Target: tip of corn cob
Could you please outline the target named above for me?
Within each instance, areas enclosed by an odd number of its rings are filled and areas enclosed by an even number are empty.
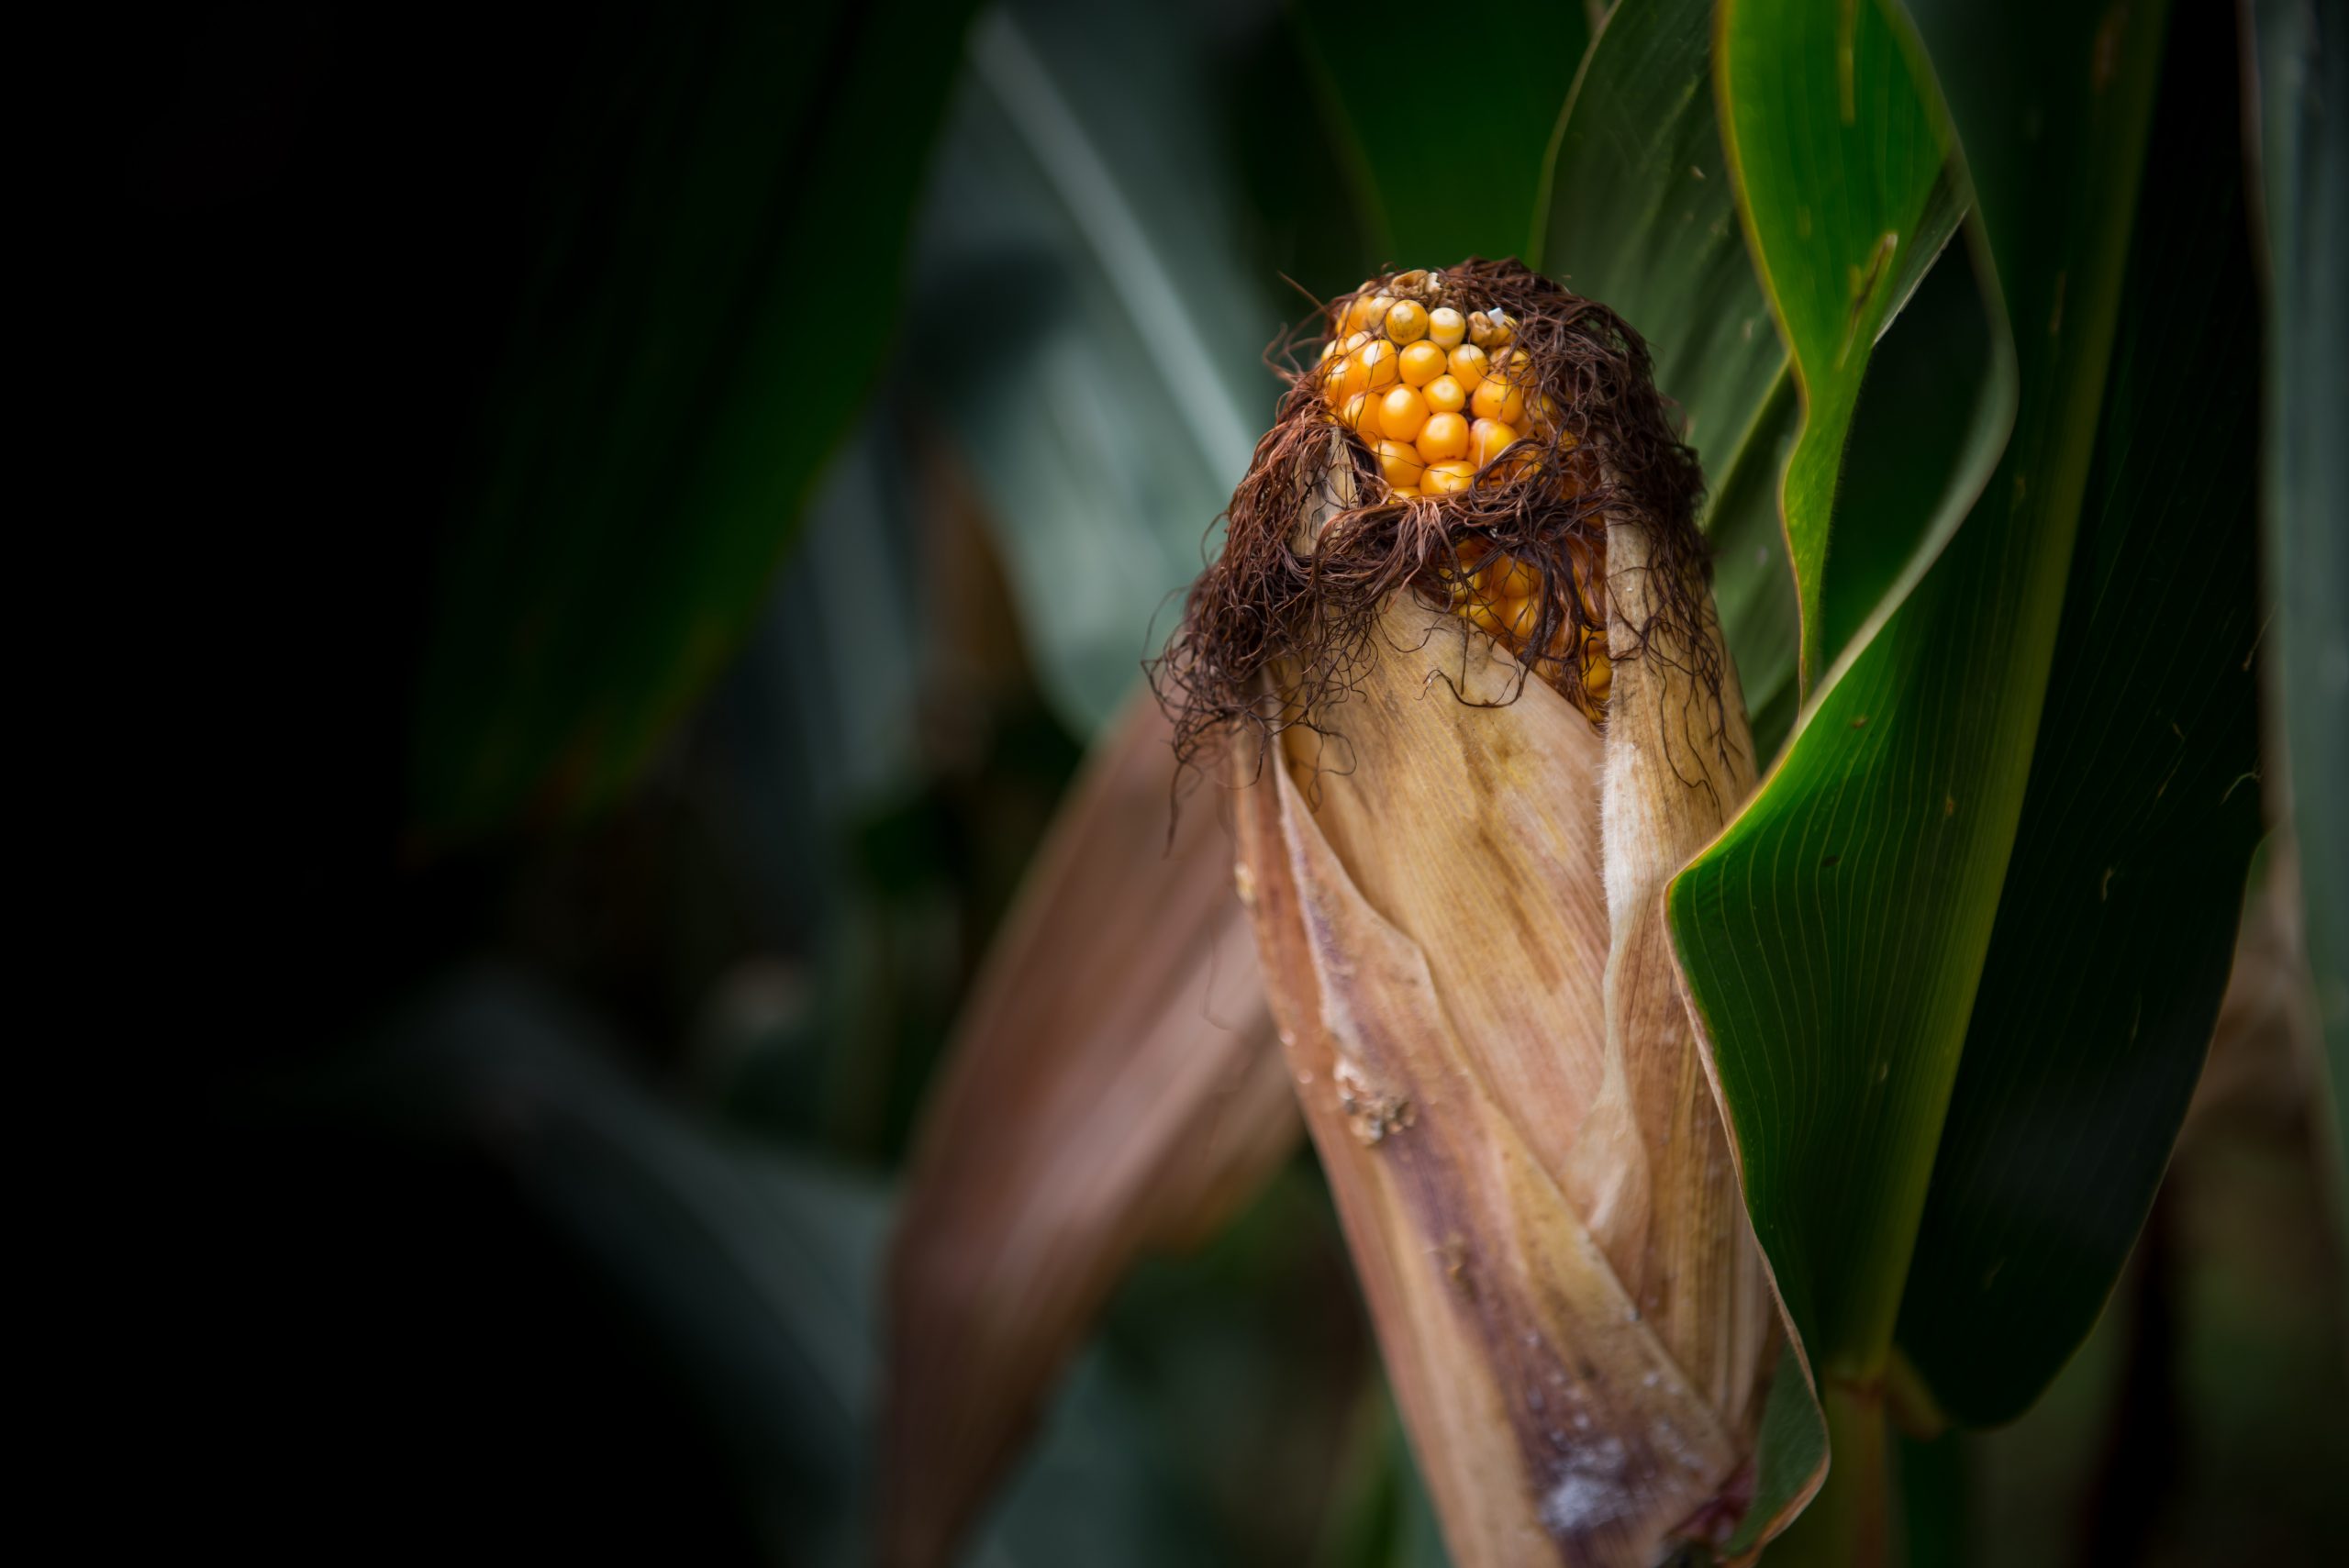
[[[1528,481],[1576,446],[1553,400],[1541,391],[1531,354],[1516,341],[1520,324],[1497,305],[1480,307],[1440,271],[1417,270],[1370,282],[1334,306],[1315,371],[1329,414],[1371,457],[1386,501],[1431,501]],[[1461,542],[1458,564],[1440,573],[1441,588],[1462,620],[1499,643],[1535,674],[1569,696],[1595,724],[1603,718],[1611,676],[1604,616],[1603,550],[1576,550],[1572,573],[1546,573],[1472,537]]]

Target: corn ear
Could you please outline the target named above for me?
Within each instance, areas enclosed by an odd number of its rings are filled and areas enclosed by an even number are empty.
[[[1309,728],[1296,726],[1261,760],[1237,747],[1240,859],[1270,996],[1307,1124],[1328,1171],[1404,1414],[1459,1568],[1566,1563],[1648,1568],[1682,1539],[1718,1538],[1737,1518],[1776,1319],[1711,1090],[1674,977],[1660,907],[1664,881],[1726,821],[1752,784],[1749,744],[1733,678],[1718,706],[1687,672],[1700,662],[1631,628],[1655,626],[1646,520],[1620,517],[1609,525],[1612,692],[1603,729],[1545,684],[1524,679],[1508,650],[1407,591],[1390,598],[1361,677]]]

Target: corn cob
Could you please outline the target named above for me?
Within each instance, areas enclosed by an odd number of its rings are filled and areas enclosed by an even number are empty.
[[[1513,342],[1518,324],[1500,307],[1463,311],[1446,301],[1456,293],[1441,272],[1414,272],[1364,287],[1334,306],[1316,372],[1331,417],[1374,461],[1386,497],[1398,501],[1448,496],[1532,477],[1551,451],[1571,452],[1575,438],[1560,428],[1554,403],[1530,386],[1530,360]],[[1473,538],[1461,545],[1459,566],[1441,574],[1453,611],[1575,703],[1594,724],[1603,720],[1611,675],[1605,625],[1603,545],[1577,551],[1571,582],[1553,582],[1539,569]],[[1582,613],[1554,613],[1537,650],[1544,601],[1573,594]],[[1571,659],[1579,678],[1566,679]]]

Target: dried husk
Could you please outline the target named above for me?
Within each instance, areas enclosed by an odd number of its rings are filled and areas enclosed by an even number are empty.
[[[1715,1100],[1673,972],[1662,902],[1665,882],[1724,825],[1753,784],[1742,710],[1685,514],[1643,507],[1638,485],[1601,485],[1613,684],[1603,728],[1437,603],[1421,578],[1390,589],[1334,682],[1268,658],[1251,714],[1279,717],[1265,745],[1230,744],[1243,889],[1297,1096],[1332,1187],[1409,1431],[1459,1568],[1560,1563],[1648,1568],[1687,1540],[1723,1540],[1742,1511],[1777,1318]],[[1354,494],[1343,456],[1294,542],[1309,597],[1314,544]]]
[[[1103,741],[1058,819],[968,1005],[924,1119],[889,1264],[890,1346],[883,1424],[877,1557],[891,1568],[929,1568],[944,1561],[1025,1436],[1059,1373],[1139,1250],[1186,1245],[1213,1231],[1295,1149],[1298,1120],[1274,1038],[1245,913],[1233,892],[1228,839],[1212,813],[1186,813],[1167,839],[1173,733],[1154,703],[1137,701]]]

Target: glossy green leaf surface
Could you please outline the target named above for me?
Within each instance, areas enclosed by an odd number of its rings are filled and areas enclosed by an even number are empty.
[[[2294,0],[2259,0],[2250,6],[2259,97],[2255,113],[2269,299],[2266,468],[2269,582],[2277,617],[2270,632],[2307,921],[2307,945],[2330,1062],[2336,1151],[2343,1153],[2344,1207],[2349,1209],[2349,9]]]
[[[1803,689],[1812,690],[1831,661],[1887,614],[1962,517],[1973,489],[1961,483],[1943,494],[1909,473],[1897,494],[1869,495],[1867,507],[1844,506],[1850,527],[1835,529],[1846,445],[1879,333],[1940,251],[1960,214],[1942,177],[1946,151],[1940,120],[1877,4],[1825,6],[1798,0],[1725,0],[1718,8],[1714,71],[1725,146],[1751,249],[1789,354],[1803,408],[1801,431],[1784,470],[1780,500],[1801,608]],[[1986,475],[2011,411],[2011,375],[1990,377],[1973,484]],[[1939,398],[1898,400],[1900,421],[1932,434],[1966,424],[1963,402],[1952,421]],[[1939,312],[1932,321],[1965,324],[1963,313]],[[1938,384],[1970,392],[1965,380]]]
[[[1590,15],[1576,0],[1515,9],[1503,28],[1463,25],[1401,0],[1293,0],[1291,10],[1311,66],[1314,92],[1341,134],[1339,141],[1375,268],[1443,267],[1475,254],[1495,259],[1519,254],[1526,238],[1520,216],[1532,208],[1551,134],[1591,37]]]
[[[970,6],[962,0],[896,0],[793,13],[722,2],[609,23],[585,50],[572,121],[552,129],[569,150],[551,189],[516,196],[545,204],[545,241],[483,419],[480,501],[451,526],[417,717],[413,787],[420,824],[440,835],[487,831],[522,816],[573,818],[617,794],[748,628],[818,469],[852,423],[886,350],[912,203]]]
[[[1749,708],[1773,721],[1756,727],[1765,757],[1792,719],[1798,613],[1776,506],[1776,477],[1798,413],[1779,340],[1741,234],[1711,93],[1710,6],[1704,0],[1637,0],[1616,6],[1598,29],[1555,133],[1526,261],[1576,292],[1609,304],[1649,340],[1660,389],[1677,404],[1707,475],[1709,500],[1702,521],[1716,549],[1716,600]]]
[[[1677,951],[1712,1050],[1757,1231],[1816,1373],[1872,1381],[1883,1367],[2021,809],[2098,428],[2159,49],[2161,15],[2138,9],[2113,22],[2087,6],[1917,7],[1918,22],[1968,167],[1993,274],[2016,330],[2020,400],[2014,437],[1973,514],[1912,594],[1821,699],[1747,811],[1673,885],[1669,905]],[[2045,107],[2030,130],[2004,109],[2016,93]]]
[[[2200,1070],[2231,963],[2247,865],[2260,834],[2257,545],[2258,312],[2243,186],[2232,31],[2223,14],[2208,7],[2176,16],[2101,422],[2028,786],[1903,1299],[1898,1341],[1945,1411],[1976,1425],[2021,1415],[2088,1333],[2142,1227]]]

